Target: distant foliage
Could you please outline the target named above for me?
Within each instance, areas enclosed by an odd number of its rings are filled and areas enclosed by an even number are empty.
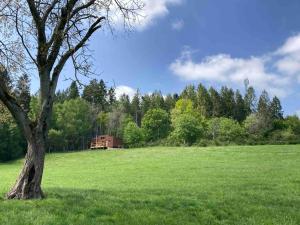
[[[69,88],[56,93],[56,100],[49,133],[49,142],[48,147],[49,151],[68,151],[88,148],[92,137],[99,135],[108,134],[123,139],[126,147],[135,147],[148,144],[177,145],[216,145],[239,144],[269,144],[300,143],[300,119],[296,116],[284,116],[280,100],[275,96],[271,99],[265,90],[257,97],[254,88],[247,85],[244,93],[225,86],[217,90],[212,87],[208,89],[201,83],[197,86],[189,85],[179,94],[169,94],[165,96],[159,91],[142,95],[138,89],[132,99],[124,93],[119,99],[116,98],[115,89],[107,86],[103,80],[93,80],[80,92],[76,82],[72,82]],[[0,119],[0,160],[8,160],[18,157],[23,154],[24,144],[18,128],[13,119],[2,107]],[[25,74],[17,83],[14,93],[24,108],[29,108],[28,115],[33,121],[37,116],[40,101],[37,95],[30,95],[28,87],[29,81]],[[7,80],[7,85],[12,85],[11,81]]]
[[[129,147],[138,147],[143,145],[145,138],[143,130],[137,126],[137,124],[133,122],[129,122],[125,127],[124,129],[124,133],[123,137],[124,139],[124,143]]]
[[[167,137],[168,134],[170,130],[170,119],[169,115],[165,110],[161,109],[157,108],[159,109],[152,109],[147,112],[144,116],[142,122],[142,127],[144,130],[148,141],[154,141]]]

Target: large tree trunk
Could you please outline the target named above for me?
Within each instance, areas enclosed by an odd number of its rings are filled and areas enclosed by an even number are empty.
[[[27,140],[28,144],[28,148],[23,168],[14,186],[7,195],[7,199],[39,199],[43,198],[43,193],[41,187],[42,178],[44,166],[45,152],[45,142],[43,136],[39,135],[33,134],[31,139]]]

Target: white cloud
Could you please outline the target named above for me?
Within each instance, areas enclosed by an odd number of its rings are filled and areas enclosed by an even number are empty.
[[[234,58],[227,54],[218,54],[206,57],[198,62],[192,59],[193,51],[185,48],[180,57],[175,60],[170,66],[170,70],[177,76],[185,80],[192,81],[199,81],[201,80],[220,83],[222,84],[242,86],[245,79],[249,79],[250,84],[261,90],[265,89],[273,95],[276,95],[280,97],[285,97],[292,92],[293,81],[297,79],[300,83],[300,34],[290,38],[277,50],[271,53],[261,56],[245,58]]]
[[[300,119],[300,110],[298,110],[297,109],[296,114]]]
[[[116,96],[118,100],[123,94],[129,95],[127,96],[131,97],[129,98],[132,99],[137,90],[132,88],[128,86],[122,85],[118,86],[117,86],[115,90]]]
[[[179,31],[183,29],[184,25],[184,21],[182,20],[178,20],[174,21],[171,25],[173,30]]]

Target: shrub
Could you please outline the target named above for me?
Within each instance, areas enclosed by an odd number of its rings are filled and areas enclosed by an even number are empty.
[[[136,125],[136,123],[132,122],[130,122],[125,126],[124,131],[123,138],[124,142],[127,147],[138,147],[143,145],[144,143],[144,134],[143,130]]]

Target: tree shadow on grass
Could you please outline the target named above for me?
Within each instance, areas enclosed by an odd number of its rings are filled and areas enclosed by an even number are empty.
[[[97,190],[54,188],[45,189],[47,196],[43,201],[12,201],[0,200],[0,224],[13,225],[27,224],[25,225],[38,224],[48,225],[57,224],[85,224],[89,225],[98,224],[112,225],[110,224],[127,225],[135,224],[140,225],[181,224],[262,224],[264,221],[275,222],[271,224],[297,224],[300,219],[292,214],[285,214],[285,218],[290,220],[280,220],[280,212],[271,211],[266,208],[262,208],[260,204],[256,206],[252,204],[243,202],[243,198],[222,198],[219,196],[213,196],[209,193],[191,193],[182,191],[160,190],[128,190],[124,191],[114,190]]]

